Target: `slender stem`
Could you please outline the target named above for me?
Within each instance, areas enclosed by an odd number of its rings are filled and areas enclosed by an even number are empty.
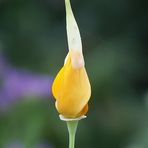
[[[78,123],[78,120],[74,120],[76,121],[67,121],[67,125],[69,134],[69,148],[74,148],[75,146],[75,137]]]

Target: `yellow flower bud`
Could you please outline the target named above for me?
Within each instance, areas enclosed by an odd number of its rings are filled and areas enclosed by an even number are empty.
[[[80,34],[79,29],[75,20],[73,13],[71,9],[70,1],[69,0],[65,0],[66,8],[67,31],[69,50],[69,52],[65,60],[64,66],[61,69],[57,75],[53,83],[52,88],[52,93],[56,100],[56,107],[59,113],[65,117],[70,118],[76,118],[86,114],[88,110],[88,102],[90,98],[91,92],[91,88],[90,84],[84,65],[85,65],[82,50],[82,46]]]
[[[84,66],[80,68],[75,69],[72,67],[70,55],[69,54],[67,60],[65,64],[59,72],[54,81],[52,88],[53,96],[55,97],[56,101],[56,107],[59,113],[66,117],[73,118],[78,117],[82,115],[85,115],[88,109],[88,105],[87,104],[90,97],[91,91],[89,80]]]

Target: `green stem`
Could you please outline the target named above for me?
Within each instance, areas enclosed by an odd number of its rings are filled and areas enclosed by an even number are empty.
[[[75,121],[67,121],[67,125],[69,134],[69,148],[74,148],[75,146],[75,137],[78,123],[78,120],[73,120]]]

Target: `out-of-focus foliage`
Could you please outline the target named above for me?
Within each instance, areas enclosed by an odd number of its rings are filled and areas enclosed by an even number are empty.
[[[89,110],[88,117],[85,121],[81,121],[78,129],[76,147],[81,148],[99,148],[147,148],[148,144],[147,140],[148,132],[148,79],[148,3],[146,0],[95,0],[91,1],[87,0],[72,0],[73,9],[82,35],[84,55],[85,56],[86,66],[92,86],[92,96],[89,105]],[[27,81],[43,86],[41,81],[46,77],[48,82],[47,74],[49,77],[49,91],[50,93],[51,78],[54,77],[58,70],[61,66],[68,50],[67,46],[65,24],[65,17],[64,0],[0,0],[0,53],[6,58],[9,63],[8,65],[14,68],[21,75],[20,71],[24,70],[36,76],[40,75],[41,80],[36,83],[27,77]],[[12,105],[7,106],[7,109],[0,112],[0,148],[13,148],[15,144],[27,148],[65,148],[68,144],[68,136],[65,123],[60,121],[54,106],[54,101],[51,95],[36,93],[40,90],[38,86],[32,95],[24,94],[18,97]],[[3,89],[6,79],[1,63],[0,64],[0,95]],[[15,87],[15,81],[10,83],[9,89]],[[7,99],[0,96],[0,103]],[[9,97],[14,95],[12,90]]]

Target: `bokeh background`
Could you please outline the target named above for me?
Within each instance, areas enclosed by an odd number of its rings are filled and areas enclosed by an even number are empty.
[[[76,148],[148,148],[148,2],[144,0],[72,0],[72,4],[75,15],[81,31],[86,66],[90,79],[92,87],[92,96],[89,105],[89,109],[88,118],[80,122],[77,133],[76,144]],[[0,148],[63,148],[68,147],[68,134],[65,123],[60,121],[56,110],[54,106],[54,100],[51,93],[51,85],[54,77],[63,64],[64,59],[68,51],[65,26],[65,15],[64,0],[0,0]]]

